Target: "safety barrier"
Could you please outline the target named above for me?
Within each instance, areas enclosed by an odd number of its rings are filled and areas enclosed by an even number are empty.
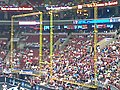
[[[0,77],[0,82],[5,82],[13,86],[18,86],[19,83],[23,89],[24,88],[28,90],[31,90],[31,84],[28,82],[27,81],[15,78],[4,77]],[[34,85],[32,90],[54,90],[50,88],[45,86],[39,85],[35,84],[37,85]]]
[[[11,85],[12,86],[18,86],[19,83],[23,89],[24,88],[28,90],[53,90],[55,89],[50,89],[52,88],[46,86],[38,85],[37,84],[33,86],[33,89],[31,89],[31,85],[29,81],[28,83],[27,81],[15,78],[11,78],[2,76],[1,78],[0,76],[0,82],[6,82],[6,83]],[[112,85],[110,85],[111,90],[119,90],[117,88]],[[104,86],[103,88],[102,85],[99,85],[98,90],[104,90]]]

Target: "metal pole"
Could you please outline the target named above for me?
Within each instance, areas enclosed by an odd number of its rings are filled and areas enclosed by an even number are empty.
[[[41,12],[35,12],[33,13],[24,14],[18,15],[13,15],[11,19],[11,34],[10,47],[10,63],[12,69],[13,67],[13,63],[12,65],[13,57],[13,52],[14,46],[13,42],[14,34],[14,18],[24,17],[29,16],[35,15],[42,14]],[[42,20],[42,19],[41,18],[41,20]]]
[[[38,15],[42,12],[33,12],[35,13],[31,13],[25,14],[15,15],[14,18],[24,17],[29,16]]]
[[[52,69],[53,71],[52,63],[53,65],[53,59],[52,61],[53,57],[53,13],[54,12],[50,11],[50,77],[52,77],[52,71],[53,73]]]
[[[95,24],[94,29],[94,75],[95,85],[97,85],[97,64],[96,66],[97,58],[97,35],[98,31],[97,28],[97,24],[95,22],[94,26]],[[94,20],[98,19],[97,18],[98,13],[97,8],[97,6],[95,4],[94,11]]]
[[[80,86],[90,88],[96,89],[98,87],[95,85],[91,85],[83,83],[81,83],[73,81],[62,79],[62,81],[68,83]],[[61,81],[60,78],[52,78],[52,80]]]
[[[40,77],[41,75],[42,63],[41,64],[42,60],[42,53],[43,55],[42,50],[43,41],[42,34],[42,20],[43,16],[41,11],[40,16],[40,30],[39,41],[40,39],[39,44],[40,42],[39,49],[39,59],[40,57],[39,61],[40,71]]]
[[[13,49],[14,47],[13,42],[14,32],[13,28],[14,30],[14,16],[12,16],[11,21],[11,34],[10,47],[10,67],[13,68],[13,63],[12,65],[13,59]]]

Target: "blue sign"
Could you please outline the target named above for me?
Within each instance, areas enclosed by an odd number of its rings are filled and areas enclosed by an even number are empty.
[[[101,23],[109,23],[110,21],[110,19],[100,19],[96,20],[80,20],[75,24],[88,24]]]
[[[87,19],[79,20],[75,20],[74,19],[73,24],[94,24],[94,23],[98,24],[105,23],[109,23],[120,22],[120,17],[112,17],[114,18],[110,17],[112,18],[103,18],[99,19],[101,18],[95,20],[93,19]]]

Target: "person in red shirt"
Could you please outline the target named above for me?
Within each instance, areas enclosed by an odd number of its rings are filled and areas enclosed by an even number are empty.
[[[108,84],[107,90],[111,90],[110,86]]]

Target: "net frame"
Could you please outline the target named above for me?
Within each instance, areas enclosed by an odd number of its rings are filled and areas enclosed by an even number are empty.
[[[40,75],[38,76],[41,76],[41,68],[42,64],[47,64],[44,62],[42,60],[42,43],[43,45],[42,38],[42,12],[35,12],[33,13],[24,14],[18,15],[13,15],[11,19],[11,35],[10,46],[11,44],[10,51],[10,62],[12,70],[13,68],[13,63],[12,65],[13,57],[13,52],[14,44],[13,46],[14,31],[14,19],[17,18],[30,16],[35,15],[40,15],[40,40],[39,38],[40,42],[39,40],[40,44],[39,53],[40,60],[39,58],[40,71]],[[50,12],[50,63],[46,63],[49,64],[50,66],[50,77],[52,77],[53,67],[52,68],[53,60],[53,27],[52,29],[53,23],[53,13],[55,12],[51,11]],[[97,88],[97,87],[96,83],[95,85],[90,85],[82,83],[73,82],[68,80],[64,80],[63,78],[62,82],[70,83],[75,85],[91,88]],[[96,65],[97,56],[95,56],[94,60],[95,62],[94,61],[95,65]],[[53,80],[62,81],[60,79],[52,78],[50,79]],[[96,9],[95,10],[94,8],[95,12],[97,12],[97,9],[95,6]],[[95,32],[95,38],[97,38],[97,36]],[[97,43],[97,40],[98,39],[95,39],[96,41],[93,42]],[[95,74],[96,72],[96,66],[93,68],[95,68]],[[97,17],[98,16],[94,16],[96,20]],[[97,31],[95,27],[94,30],[96,32]],[[96,46],[93,47],[96,48]],[[96,78],[96,73],[95,76]],[[95,25],[96,27],[96,24]],[[96,54],[96,51],[95,52]]]

